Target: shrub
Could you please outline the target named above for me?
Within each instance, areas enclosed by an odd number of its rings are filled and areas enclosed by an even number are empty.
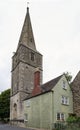
[[[57,130],[64,130],[66,126],[64,123],[59,122],[54,124],[54,128]]]
[[[77,122],[80,122],[80,117],[77,117]]]
[[[77,122],[77,118],[74,116],[69,116],[67,119],[68,124],[69,123],[73,123]]]

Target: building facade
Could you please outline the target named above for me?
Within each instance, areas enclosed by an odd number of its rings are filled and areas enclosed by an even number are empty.
[[[62,75],[48,82],[47,83],[42,85],[41,88],[42,89],[41,93],[37,94],[36,93],[30,97],[25,100],[24,101],[24,115],[25,126],[37,128],[51,129],[52,128],[52,124],[53,124],[57,122],[65,122],[67,119],[69,115],[69,114],[73,113],[73,97],[71,89],[65,77],[65,75]]]

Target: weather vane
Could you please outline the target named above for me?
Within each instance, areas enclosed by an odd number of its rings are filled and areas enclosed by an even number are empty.
[[[27,7],[29,7],[29,0],[27,3]]]

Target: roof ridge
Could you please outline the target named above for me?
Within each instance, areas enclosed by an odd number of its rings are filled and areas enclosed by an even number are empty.
[[[41,86],[46,84],[52,81],[57,79],[58,78],[62,77],[64,74],[63,74],[59,76],[46,82],[43,84]]]
[[[41,86],[42,90],[48,92],[46,91],[50,91],[54,86],[55,88],[55,86],[60,79],[64,74],[61,75],[49,81],[42,85]]]

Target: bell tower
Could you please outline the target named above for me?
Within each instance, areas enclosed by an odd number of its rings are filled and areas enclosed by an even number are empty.
[[[27,11],[24,22],[21,34],[18,45],[17,49],[12,58],[12,73],[11,79],[12,77],[11,86],[11,90],[10,107],[10,120],[22,120],[24,118],[23,111],[23,100],[32,92],[34,85],[34,76],[35,68],[39,67],[40,71],[40,84],[42,84],[42,56],[36,49],[36,47],[33,32],[30,17],[29,11],[29,7],[27,7]]]

